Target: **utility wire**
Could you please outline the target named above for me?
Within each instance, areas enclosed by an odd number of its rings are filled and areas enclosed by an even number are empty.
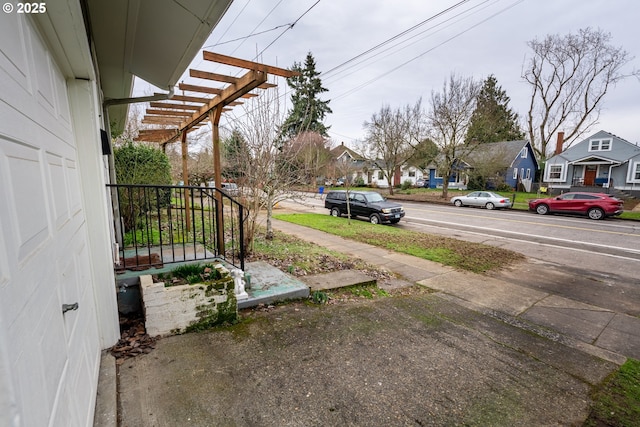
[[[493,18],[523,2],[525,0],[519,0],[514,3],[493,14],[473,25],[459,32],[431,48],[408,60],[386,72],[372,79],[333,98],[333,100],[342,98],[355,92],[371,84],[392,73],[438,48],[456,38],[479,26]]]
[[[301,15],[292,23],[275,39],[261,51],[257,54],[254,60],[256,59],[270,47],[281,37],[288,31],[294,28],[295,25],[309,12],[321,1],[319,0],[318,0],[311,6]]]
[[[473,14],[477,13],[482,10],[500,1],[501,0],[485,0],[480,3],[471,7],[424,30],[404,40],[399,41],[372,55],[356,63],[354,63],[343,69],[336,72],[325,81],[330,81],[338,76],[342,74],[341,78],[349,76],[359,71],[362,67],[356,68],[359,66],[367,62],[371,62],[375,58],[394,49],[393,52],[385,56],[381,59],[391,56],[444,29],[460,21],[460,20],[451,23],[436,31],[410,43],[407,43],[411,40],[416,38],[457,18],[470,12]],[[345,75],[341,73],[354,69],[353,71]],[[479,6],[485,5],[482,9],[474,11],[472,10],[481,7]],[[486,5],[489,1],[494,1],[491,5]],[[396,50],[395,48],[404,44],[405,45]],[[387,44],[385,42],[379,46],[381,47]],[[325,77],[324,72],[321,76]],[[337,70],[335,66],[333,70]]]
[[[456,4],[434,15],[402,32],[367,50],[323,73],[324,75],[328,75],[335,71],[356,60],[359,58],[364,56],[409,33],[427,23],[470,1],[471,0],[462,0]]]

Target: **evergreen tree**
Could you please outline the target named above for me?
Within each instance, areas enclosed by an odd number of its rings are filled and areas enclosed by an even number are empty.
[[[242,171],[241,162],[247,157],[245,151],[248,150],[246,141],[241,133],[236,129],[234,129],[229,137],[223,141],[223,174],[224,176],[233,180],[239,180],[242,176],[241,169]]]
[[[281,135],[286,138],[292,138],[303,132],[316,132],[325,137],[328,136],[327,132],[329,127],[325,126],[323,122],[325,115],[332,112],[329,106],[329,100],[324,101],[317,98],[322,93],[328,90],[322,86],[321,80],[319,77],[320,73],[316,69],[316,64],[311,52],[308,52],[304,65],[296,62],[291,69],[301,74],[287,79],[287,84],[293,91],[291,98],[293,104],[283,125],[281,131]]]
[[[508,106],[510,99],[502,88],[497,85],[497,80],[492,74],[484,82],[477,99],[477,104],[471,119],[471,123],[466,136],[465,143],[477,142],[484,143],[516,140],[524,139],[524,134],[518,123],[518,115]]]

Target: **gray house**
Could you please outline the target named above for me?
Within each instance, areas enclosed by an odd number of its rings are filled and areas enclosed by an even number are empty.
[[[559,145],[556,150],[556,154],[547,160],[544,171],[543,180],[548,186],[550,190],[556,192],[561,191],[622,192],[640,196],[640,146],[632,143],[605,131],[599,131],[586,139],[562,151]]]

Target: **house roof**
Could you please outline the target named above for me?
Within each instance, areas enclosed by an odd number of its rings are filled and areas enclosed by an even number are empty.
[[[338,159],[345,155],[345,153],[349,156],[354,160],[359,161],[363,161],[367,160],[363,156],[351,149],[346,146],[342,142],[342,144],[330,150],[330,152],[335,159]]]
[[[466,156],[465,161],[472,165],[475,163],[484,159],[491,158],[503,162],[505,167],[511,166],[514,160],[519,156],[523,149],[528,145],[528,141],[524,140],[517,140],[513,141],[507,141],[488,143],[480,143],[470,154]]]
[[[549,158],[547,162],[556,163],[561,159],[570,163],[575,163],[584,162],[591,157],[601,163],[611,164],[622,163],[630,159],[640,155],[640,147],[607,131],[601,130],[581,141],[573,144],[562,152]],[[596,139],[601,139],[607,138],[612,140],[611,150],[601,151],[589,151],[590,141]]]

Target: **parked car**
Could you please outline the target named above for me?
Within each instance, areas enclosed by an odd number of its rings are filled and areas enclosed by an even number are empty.
[[[487,191],[476,191],[466,195],[451,197],[451,203],[458,207],[467,206],[485,207],[485,208],[490,210],[498,208],[510,208],[512,205],[510,199],[493,192]]]
[[[222,189],[226,194],[230,196],[235,197],[239,195],[239,189],[236,183],[229,183],[226,182],[222,183]]]
[[[429,187],[429,180],[427,179],[418,179],[415,184],[415,187],[421,188],[425,188]]]
[[[606,218],[604,217],[619,215],[623,212],[623,201],[605,193],[570,192],[555,197],[540,199],[533,199],[528,202],[530,212],[534,211],[541,215],[552,213],[561,213],[585,215],[591,219],[598,220]]]
[[[403,207],[397,203],[388,201],[378,193],[373,191],[349,191],[349,207],[351,216],[359,216],[368,218],[372,224],[389,223],[393,224],[398,223],[405,214]],[[332,216],[339,217],[347,214],[347,190],[334,190],[328,192],[325,198],[325,208],[329,209]]]
[[[345,179],[343,178],[339,178],[336,182],[335,186],[344,186],[345,184]]]

